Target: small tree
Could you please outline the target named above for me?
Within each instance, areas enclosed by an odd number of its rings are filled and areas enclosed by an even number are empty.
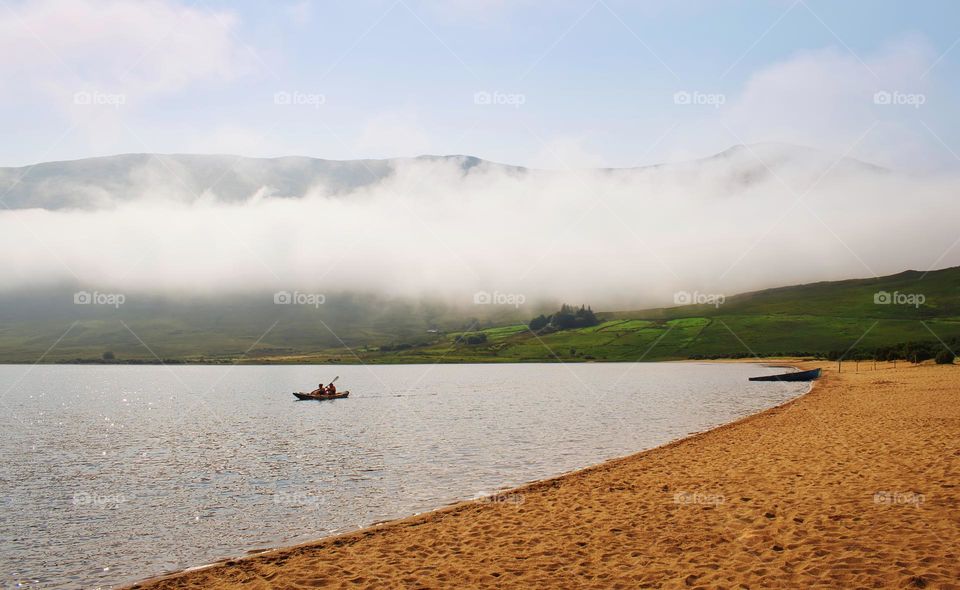
[[[107,351],[102,354],[102,360],[107,361],[111,361],[115,360],[115,356],[113,352],[111,351]]]
[[[942,365],[953,364],[955,359],[955,355],[950,351],[946,350],[941,350],[935,358],[935,364]]]
[[[487,342],[487,334],[482,332],[477,332],[475,333],[465,334],[463,338],[464,342],[469,345],[473,345],[482,344]]]
[[[542,314],[532,319],[529,323],[529,328],[533,331],[537,331],[543,328],[549,324],[550,318],[546,317],[546,316]]]

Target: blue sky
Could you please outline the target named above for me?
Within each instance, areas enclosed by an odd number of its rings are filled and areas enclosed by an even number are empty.
[[[664,2],[582,1],[387,0],[344,2],[271,2],[43,0],[5,3],[0,12],[3,141],[0,164],[11,165],[128,152],[217,152],[257,156],[302,155],[338,159],[464,153],[502,162],[546,167],[629,166],[706,156],[736,144],[769,141],[799,143],[892,166],[922,171],[957,168],[960,134],[954,111],[960,97],[960,7],[954,2],[734,0]]]

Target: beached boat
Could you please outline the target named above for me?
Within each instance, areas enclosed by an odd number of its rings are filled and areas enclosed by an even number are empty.
[[[795,382],[812,381],[818,379],[821,375],[821,368],[810,370],[774,375],[755,377],[750,377],[749,381],[780,381]]]
[[[324,400],[339,399],[348,397],[350,392],[348,391],[344,391],[333,395],[297,392],[293,392],[293,395],[299,400]]]

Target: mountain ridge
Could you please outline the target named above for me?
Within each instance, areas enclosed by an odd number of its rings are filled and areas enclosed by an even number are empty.
[[[339,160],[292,155],[263,158],[223,154],[156,153],[136,152],[68,160],[42,162],[16,167],[0,167],[0,198],[7,209],[95,209],[153,194],[174,195],[178,200],[189,201],[210,193],[223,202],[242,202],[266,190],[269,196],[299,198],[318,188],[328,195],[340,195],[368,187],[391,177],[403,165],[421,163],[453,163],[466,175],[478,170],[503,172],[509,174],[561,174],[568,171],[511,165],[462,154],[440,155],[427,154],[398,158]],[[693,172],[717,176],[721,185],[733,191],[779,174],[773,170],[794,164],[814,172],[829,170],[842,164],[863,171],[879,172],[885,169],[848,157],[837,158],[821,150],[791,144],[760,143],[734,146],[705,158],[624,168],[583,168],[581,172],[595,171],[610,174],[641,174],[675,170],[682,174]]]

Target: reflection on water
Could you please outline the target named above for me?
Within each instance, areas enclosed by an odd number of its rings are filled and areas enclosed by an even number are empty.
[[[659,444],[777,404],[806,390],[806,384],[749,383],[746,376],[779,372],[753,365],[647,364],[542,365],[141,367],[113,366],[0,366],[2,400],[0,451],[0,583],[45,588],[106,587],[279,544],[290,544],[436,507],[487,492],[560,473]],[[352,395],[346,400],[297,402],[291,394],[337,375]]]

